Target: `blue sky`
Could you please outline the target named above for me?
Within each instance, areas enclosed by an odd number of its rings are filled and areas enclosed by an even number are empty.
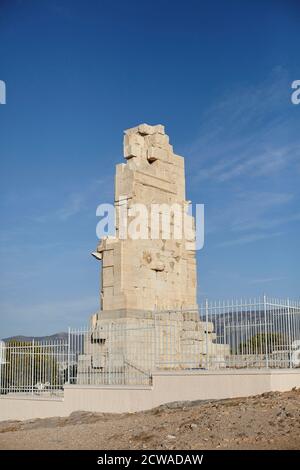
[[[134,1],[0,0],[0,77],[7,85],[7,104],[0,107],[0,337],[15,334],[45,334],[84,324],[98,307],[99,265],[89,254],[97,245],[95,209],[100,202],[112,202],[114,165],[122,161],[122,131],[141,122],[164,124],[176,152],[186,157],[187,195],[193,202],[206,204],[206,232],[204,249],[198,252],[199,300],[261,295],[264,291],[273,296],[299,297],[300,169],[300,105],[291,105],[291,82],[300,78],[300,4],[295,1],[154,1],[150,4]]]

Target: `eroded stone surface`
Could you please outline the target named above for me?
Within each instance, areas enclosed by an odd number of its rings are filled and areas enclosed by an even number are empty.
[[[170,216],[171,222],[170,237],[174,231],[174,225],[179,225],[188,204],[185,198],[184,158],[175,154],[162,125],[151,126],[143,124],[124,132],[124,156],[128,163],[116,165],[115,200],[116,207],[126,202],[128,212],[134,204],[141,203],[147,206],[149,216],[147,232],[150,238],[152,229],[156,231],[157,239],[139,240],[106,239],[101,241],[97,249],[103,256],[102,277],[102,310],[132,309],[145,310],[165,310],[185,308],[197,309],[196,292],[196,259],[193,245],[188,247],[184,236],[180,239],[163,239],[162,227],[157,225],[157,220],[151,220],[151,204],[167,204],[174,209]],[[119,221],[117,221],[117,236],[119,236]]]
[[[115,183],[115,206],[117,210],[116,237],[102,239],[97,248],[98,257],[102,259],[101,310],[90,319],[94,333],[85,337],[84,355],[79,356],[78,373],[78,383],[85,383],[89,376],[89,383],[149,383],[149,373],[155,369],[170,370],[224,367],[229,350],[227,345],[217,344],[212,322],[200,322],[196,297],[197,288],[195,247],[193,229],[175,239],[174,235],[179,226],[180,216],[187,212],[188,203],[185,194],[184,158],[175,154],[162,125],[151,126],[146,123],[125,131],[124,138],[124,156],[126,163],[117,164]],[[151,214],[151,204],[172,206],[170,237],[166,237],[157,219],[149,217],[146,226],[147,239],[124,239],[121,214],[126,213],[130,221],[134,219],[131,213],[134,204],[144,204]],[[195,227],[193,217],[186,215],[191,227]]]

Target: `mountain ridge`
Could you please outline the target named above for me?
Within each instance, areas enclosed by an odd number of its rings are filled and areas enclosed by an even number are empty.
[[[59,332],[51,335],[39,336],[33,336],[17,335],[9,337],[3,338],[2,337],[2,341],[7,342],[11,341],[30,342],[34,340],[37,341],[41,342],[48,341],[60,341],[67,340],[68,336],[68,332]]]

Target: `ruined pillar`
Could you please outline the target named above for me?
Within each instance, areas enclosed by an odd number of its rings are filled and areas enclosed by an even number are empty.
[[[127,162],[117,165],[115,180],[115,203],[117,218],[116,237],[103,239],[97,247],[98,256],[102,258],[101,310],[106,313],[118,312],[131,316],[144,310],[159,310],[197,309],[196,261],[192,230],[189,230],[189,240],[184,232],[184,218],[187,228],[193,226],[193,218],[187,215],[188,202],[186,201],[185,190],[184,158],[175,154],[162,125],[151,126],[143,124],[125,131],[124,140],[124,156]],[[135,234],[138,239],[131,239],[130,234],[124,239],[124,228],[120,215],[127,215],[127,232],[136,227],[142,218],[140,233]],[[143,211],[131,213],[136,204],[142,204],[147,210],[147,215]],[[169,225],[170,230],[164,229]]]
[[[195,246],[195,226],[193,217],[187,214],[188,203],[185,193],[184,157],[175,154],[162,125],[142,124],[124,132],[124,155],[126,163],[117,164],[115,182],[116,235],[102,238],[93,255],[101,261],[101,306],[99,312],[91,317],[91,330],[84,337],[84,354],[79,357],[78,383],[110,384],[149,383],[153,370],[199,369],[207,367],[209,363],[215,367],[221,367],[229,350],[227,345],[217,344],[213,323],[200,321],[197,303],[197,284]]]

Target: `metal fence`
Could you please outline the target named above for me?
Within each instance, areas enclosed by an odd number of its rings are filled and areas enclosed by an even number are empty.
[[[227,302],[220,302],[206,303],[200,307],[200,317],[202,321],[212,322],[217,343],[229,344],[229,353],[225,359],[225,367],[230,368],[300,368],[300,302],[296,301],[272,299],[265,297],[248,301],[238,300]],[[210,350],[208,344],[208,356],[210,356]]]
[[[70,351],[72,364],[70,375],[71,383],[90,384],[136,384],[151,383],[152,371],[167,370],[185,370],[189,371],[225,369],[300,368],[300,303],[287,300],[277,300],[264,297],[260,299],[220,302],[206,302],[196,310],[184,310],[156,312],[143,312],[139,319],[102,320],[94,327],[81,330],[70,330]]]
[[[153,371],[175,371],[181,370],[192,371],[224,369],[300,368],[300,302],[271,299],[264,297],[259,299],[221,302],[206,302],[196,310],[184,310],[156,312],[142,312],[134,318],[101,319],[94,325],[83,329],[69,330],[68,340],[52,342],[0,343],[0,384],[1,393],[29,393],[33,396],[42,396],[57,397],[62,391],[65,383],[92,385],[130,385],[151,384]]]
[[[0,342],[0,394],[29,395],[37,398],[43,396],[54,398],[62,395],[64,385],[67,381],[68,365],[68,342],[59,340],[53,341],[45,341],[41,342],[33,340],[31,341],[18,341]]]
[[[69,383],[97,385],[101,384],[105,385],[147,384],[151,382],[151,375],[155,365],[154,357],[155,351],[155,340],[156,332],[153,320],[144,325],[135,320],[122,323],[108,321],[106,324],[92,328],[86,328],[78,330],[70,330],[69,335],[70,346],[69,353],[70,368],[69,373]]]

